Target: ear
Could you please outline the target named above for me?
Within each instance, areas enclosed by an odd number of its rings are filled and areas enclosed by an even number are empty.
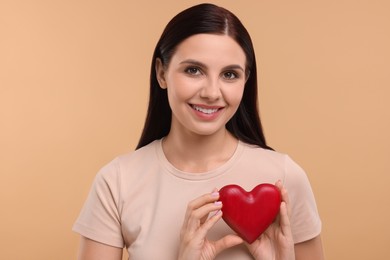
[[[162,89],[166,89],[167,87],[166,81],[165,78],[165,71],[164,66],[160,58],[157,58],[156,61],[155,66],[157,81],[158,81],[160,86]]]

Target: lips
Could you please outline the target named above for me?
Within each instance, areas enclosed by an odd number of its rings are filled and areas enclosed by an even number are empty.
[[[209,115],[213,114],[217,112],[224,107],[210,106],[199,105],[191,104],[190,106],[195,110],[202,113]]]

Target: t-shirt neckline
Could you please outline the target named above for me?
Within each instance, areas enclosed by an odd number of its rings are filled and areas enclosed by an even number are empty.
[[[236,148],[233,154],[225,163],[214,169],[209,171],[198,173],[193,173],[182,171],[178,169],[173,165],[169,162],[164,153],[162,146],[162,139],[158,139],[155,146],[156,148],[157,156],[160,163],[165,169],[169,173],[179,178],[189,180],[205,180],[213,178],[223,174],[227,172],[238,159],[242,153],[244,149],[243,143],[239,140]]]

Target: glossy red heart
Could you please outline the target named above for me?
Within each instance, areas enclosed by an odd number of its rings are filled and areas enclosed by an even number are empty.
[[[245,191],[244,189],[237,185],[229,185],[225,186],[219,190],[220,196],[220,200],[222,204],[223,219],[239,236],[249,243],[253,243],[268,227],[275,219],[279,212],[281,200],[281,195],[279,190],[275,185],[263,183],[257,186],[250,192]]]

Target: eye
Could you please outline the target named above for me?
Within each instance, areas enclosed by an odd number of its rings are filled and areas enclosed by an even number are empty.
[[[201,73],[200,69],[196,67],[189,67],[185,69],[185,72],[191,75],[200,75]]]
[[[227,72],[226,71],[223,75],[223,78],[230,80],[232,80],[238,78],[238,74],[234,72],[230,71]]]

